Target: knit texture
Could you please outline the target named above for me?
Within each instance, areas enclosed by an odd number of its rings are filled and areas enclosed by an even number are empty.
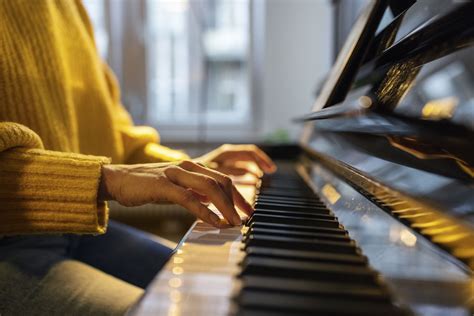
[[[97,203],[97,194],[102,165],[109,162],[109,158],[44,150],[41,140],[34,132],[22,125],[16,123],[0,122],[0,233],[6,235],[22,233],[66,232],[83,233],[105,233],[108,214],[105,203]]]
[[[105,233],[107,221],[107,209],[105,204],[97,203],[97,192],[101,171],[101,166],[111,160],[115,163],[134,163],[178,160],[188,158],[186,154],[158,145],[159,135],[154,129],[134,126],[130,117],[120,102],[120,95],[117,82],[111,70],[100,60],[95,46],[91,24],[80,1],[66,0],[60,1],[0,0],[0,235],[31,233]]]

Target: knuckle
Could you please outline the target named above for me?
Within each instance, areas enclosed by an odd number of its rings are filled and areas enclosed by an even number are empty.
[[[227,188],[228,187],[232,186],[233,182],[231,178],[229,176],[225,175],[223,177],[223,186],[224,184]]]
[[[189,160],[185,160],[179,163],[180,168],[181,167],[186,168],[190,168],[194,166],[195,164],[191,161]]]
[[[176,174],[180,170],[182,169],[177,166],[173,166],[175,165],[171,166],[168,166],[164,171],[165,175],[167,176]]]
[[[168,183],[169,183],[169,181],[165,176],[159,175],[155,177],[155,183],[160,186],[164,185]]]
[[[210,177],[208,177],[204,179],[206,186],[210,188],[211,189],[216,189],[218,186],[218,182],[214,179]]]
[[[166,177],[171,177],[173,174],[173,170],[170,168],[166,168],[163,172]]]
[[[195,196],[190,192],[189,191],[184,191],[181,197],[181,200],[183,204],[187,204],[194,203],[196,200]]]

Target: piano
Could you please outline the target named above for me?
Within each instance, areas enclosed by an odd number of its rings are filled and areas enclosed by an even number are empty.
[[[474,259],[474,2],[459,0],[371,0],[362,11],[336,61],[310,113],[295,119],[305,126],[299,145],[264,147],[280,167],[275,174],[262,176],[255,185],[242,183],[238,187],[245,196],[253,201],[256,211],[241,228],[217,229],[197,220],[177,248],[174,254],[146,291],[144,296],[128,314],[137,316],[157,315],[472,315],[474,311],[473,275]]]

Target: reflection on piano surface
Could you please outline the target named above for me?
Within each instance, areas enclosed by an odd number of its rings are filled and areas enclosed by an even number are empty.
[[[239,187],[248,198],[255,201],[256,211],[244,227],[218,230],[197,221],[131,315],[471,315],[474,311],[474,300],[472,272],[474,268],[474,33],[474,3],[469,1],[427,0],[386,1],[374,0],[369,3],[357,22],[316,102],[314,111],[301,119],[306,125],[300,146],[267,147],[270,155],[279,161],[279,173],[261,179],[257,187],[243,184]]]

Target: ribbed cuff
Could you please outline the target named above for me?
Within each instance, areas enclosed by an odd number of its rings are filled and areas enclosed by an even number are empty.
[[[108,211],[106,203],[97,203],[97,195],[102,165],[110,162],[109,158],[49,151],[38,149],[13,149],[0,153],[0,235],[6,235],[36,233],[81,233],[100,234],[106,231],[108,219]]]

